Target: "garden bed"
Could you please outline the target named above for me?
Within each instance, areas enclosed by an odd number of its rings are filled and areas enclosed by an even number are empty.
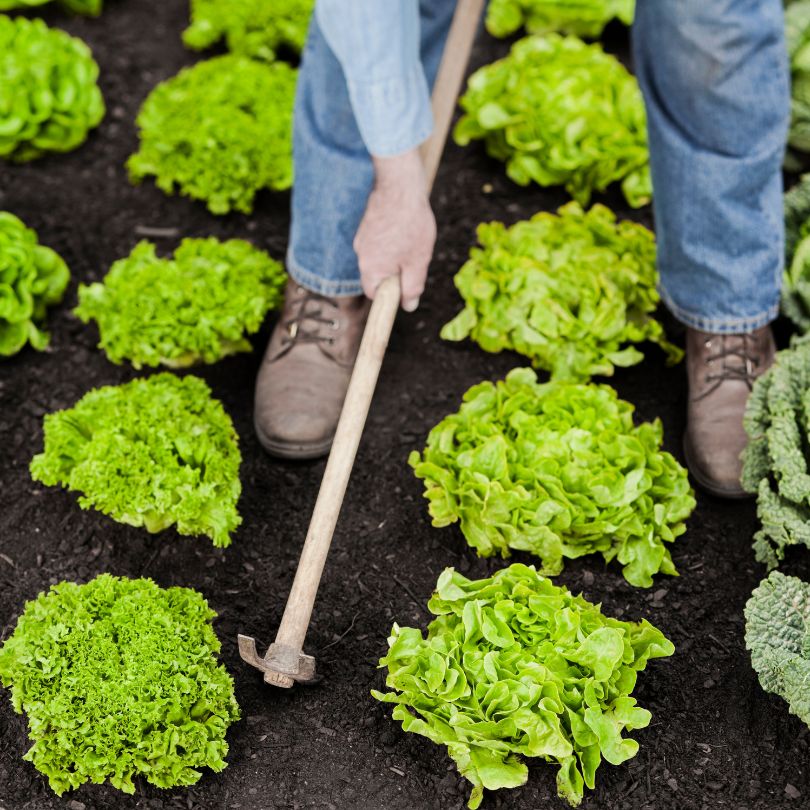
[[[288,221],[288,195],[262,192],[252,216],[213,217],[198,203],[127,183],[124,162],[137,146],[133,118],[150,88],[196,59],[179,40],[189,12],[185,1],[117,0],[96,20],[75,19],[50,8],[42,16],[87,41],[99,62],[108,115],[83,149],[20,166],[0,165],[0,208],[18,215],[67,261],[74,277],[65,302],[51,312],[52,347],[46,354],[27,349],[0,364],[0,639],[8,638],[24,602],[59,580],[87,581],[101,571],[197,588],[221,616],[215,624],[244,718],[229,731],[229,767],[221,774],[206,773],[192,789],[161,790],[139,782],[135,797],[92,784],[59,799],[22,755],[28,747],[24,717],[14,714],[5,692],[0,699],[0,809],[9,810],[156,808],[462,808],[469,791],[441,747],[403,731],[368,693],[384,683],[376,667],[393,622],[424,627],[428,620],[425,604],[441,570],[450,564],[468,576],[488,576],[502,565],[499,559],[478,560],[457,528],[431,528],[421,485],[406,462],[411,450],[423,448],[428,429],[457,407],[464,390],[483,379],[499,379],[524,360],[514,355],[487,355],[470,342],[448,343],[438,339],[439,330],[462,306],[451,279],[465,259],[479,222],[497,218],[510,223],[566,202],[564,191],[517,188],[479,146],[448,149],[433,195],[440,227],[437,254],[421,309],[397,323],[325,573],[307,643],[325,677],[319,686],[282,691],[267,686],[238,657],[235,634],[241,631],[270,642],[281,615],[325,464],[279,462],[265,456],[252,433],[253,382],[270,322],[255,340],[256,351],[195,370],[224,404],[241,438],[243,494],[239,506],[243,521],[227,551],[169,531],[157,537],[77,507],[75,495],[33,483],[27,465],[42,448],[42,414],[73,405],[90,387],[123,382],[137,375],[127,366],[113,366],[95,346],[97,334],[70,314],[77,282],[96,281],[144,236],[168,254],[183,237],[247,238],[283,259]],[[724,503],[699,494],[697,511],[671,550],[681,578],[658,577],[652,590],[635,589],[596,556],[568,562],[558,581],[624,619],[648,618],[677,645],[673,659],[657,662],[635,690],[640,703],[654,713],[651,726],[634,734],[642,749],[625,767],[601,766],[595,791],[586,794],[583,810],[799,808],[810,802],[810,733],[779,698],[762,692],[743,645],[743,606],[765,570],[755,562],[750,540],[756,528],[754,502]],[[684,367],[666,368],[662,352],[651,348],[641,366],[616,372],[618,395],[636,405],[638,420],[664,419],[667,448],[679,456],[685,409]],[[484,807],[565,808],[555,794],[554,767],[532,761],[526,787],[486,797]],[[508,45],[482,35],[473,57],[476,67],[505,53]],[[632,214],[618,190],[602,200],[623,216],[650,224],[650,208]],[[790,555],[782,571],[810,578],[807,551]],[[608,49],[627,52],[624,31],[610,27]]]

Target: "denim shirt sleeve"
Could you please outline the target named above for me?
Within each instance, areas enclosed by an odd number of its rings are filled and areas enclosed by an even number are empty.
[[[431,134],[433,123],[428,85],[420,59],[420,24],[418,0],[317,0],[315,12],[317,22],[327,42],[341,65],[346,79],[353,112],[366,147],[373,156],[386,157],[400,154],[422,143]]]

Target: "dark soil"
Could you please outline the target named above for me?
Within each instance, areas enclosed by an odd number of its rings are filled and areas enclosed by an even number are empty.
[[[432,529],[418,483],[405,461],[410,451],[422,447],[428,429],[454,409],[470,384],[501,377],[522,358],[487,355],[472,344],[452,345],[438,339],[439,329],[460,307],[451,280],[473,242],[475,225],[488,219],[516,220],[564,203],[564,192],[516,188],[480,149],[448,147],[434,199],[441,232],[429,287],[418,314],[401,317],[392,340],[320,592],[307,644],[325,677],[319,686],[282,691],[263,685],[259,673],[240,662],[235,643],[239,630],[271,642],[291,582],[324,464],[276,462],[263,454],[250,428],[253,380],[270,324],[255,341],[257,351],[198,370],[222,399],[241,437],[244,523],[227,551],[215,550],[206,539],[180,538],[170,531],[156,537],[78,508],[75,495],[32,483],[27,464],[42,445],[42,414],[71,405],[91,387],[130,380],[132,370],[112,365],[95,347],[96,333],[71,316],[77,282],[98,279],[138,241],[143,228],[174,228],[177,237],[157,239],[160,249],[171,250],[180,236],[245,237],[283,258],[288,224],[288,197],[261,194],[254,216],[214,218],[200,204],[165,196],[149,184],[134,189],[127,181],[123,163],[136,146],[134,115],[149,89],[195,59],[179,43],[188,10],[184,1],[112,0],[99,21],[78,20],[48,9],[46,19],[86,39],[100,63],[108,116],[86,145],[72,154],[47,158],[27,166],[0,166],[0,208],[17,213],[69,262],[74,280],[65,301],[51,316],[52,346],[47,354],[27,350],[0,365],[0,551],[0,639],[8,637],[25,602],[60,580],[86,581],[100,573],[152,577],[159,583],[200,589],[220,615],[216,625],[244,718],[230,730],[230,765],[221,775],[206,773],[193,789],[161,790],[142,783],[132,798],[106,786],[86,786],[59,799],[22,755],[28,748],[25,720],[0,699],[0,809],[5,810],[156,808],[461,808],[469,791],[443,750],[421,737],[405,734],[368,692],[383,683],[376,666],[392,623],[424,625],[428,619],[424,606],[442,568],[453,565],[467,575],[486,576],[501,567],[501,560],[478,560],[456,528]],[[559,581],[625,618],[649,618],[675,641],[678,653],[670,660],[654,662],[639,680],[638,698],[655,716],[650,728],[634,733],[642,749],[625,767],[602,766],[582,808],[761,809],[810,807],[810,734],[782,701],[761,691],[743,645],[743,605],[764,571],[754,560],[750,545],[756,522],[753,503],[724,503],[701,495],[688,532],[672,549],[681,578],[660,578],[650,591],[631,588],[617,570],[592,557],[568,563]],[[614,381],[621,396],[636,404],[639,419],[663,419],[669,448],[679,455],[685,400],[683,368],[666,369],[661,354],[651,348],[643,365],[618,373]],[[484,807],[564,808],[555,795],[553,767],[537,761],[524,788],[488,796]],[[474,55],[477,66],[505,52],[506,45],[483,36]],[[605,198],[619,213],[649,223],[650,211],[630,212],[617,193]],[[810,576],[807,554],[790,558],[786,571]],[[612,28],[609,45],[625,55],[626,33]]]

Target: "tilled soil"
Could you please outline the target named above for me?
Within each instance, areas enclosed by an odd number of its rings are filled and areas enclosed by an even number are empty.
[[[159,808],[462,808],[469,791],[443,750],[419,736],[405,734],[368,692],[384,682],[376,666],[393,622],[422,626],[429,620],[424,606],[441,570],[450,565],[471,576],[487,576],[504,563],[476,558],[457,528],[431,528],[419,484],[406,462],[410,450],[422,448],[429,427],[456,408],[465,389],[483,379],[498,379],[523,361],[515,355],[488,355],[470,343],[448,344],[438,338],[439,329],[460,307],[451,279],[468,253],[478,221],[514,221],[564,203],[564,192],[516,188],[480,148],[448,148],[434,198],[441,233],[430,281],[420,310],[397,323],[325,574],[307,643],[325,677],[317,687],[273,690],[239,659],[235,641],[240,630],[271,642],[291,582],[324,464],[279,462],[263,454],[251,429],[252,385],[271,322],[255,340],[256,351],[195,371],[208,381],[231,415],[241,438],[244,522],[229,550],[215,550],[206,539],[179,538],[172,530],[155,537],[78,508],[75,495],[32,483],[26,466],[42,445],[42,414],[71,405],[91,387],[130,380],[133,370],[112,365],[95,347],[96,333],[71,316],[77,283],[98,279],[137,242],[144,228],[173,228],[176,235],[155,240],[168,252],[182,236],[247,237],[280,259],[285,252],[289,197],[262,193],[253,216],[212,217],[199,203],[165,196],[148,183],[135,189],[127,181],[123,163],[136,146],[135,113],[151,86],[198,58],[183,49],[179,37],[188,15],[185,1],[112,0],[99,21],[81,20],[48,8],[43,16],[89,42],[100,64],[109,114],[82,149],[22,166],[0,166],[0,208],[16,213],[69,262],[74,278],[64,303],[51,314],[52,346],[46,354],[27,350],[0,365],[0,640],[10,635],[24,602],[60,580],[86,581],[100,573],[151,577],[161,584],[200,589],[220,615],[216,627],[244,716],[230,731],[230,766],[221,774],[206,773],[192,789],[161,790],[140,782],[135,797],[91,784],[59,799],[22,755],[28,748],[25,720],[0,699],[0,809],[5,810]],[[650,728],[634,733],[641,745],[638,756],[623,767],[601,766],[596,790],[585,796],[583,809],[775,810],[810,806],[808,731],[782,701],[760,690],[743,643],[743,605],[764,572],[749,547],[756,523],[753,503],[725,503],[701,495],[688,532],[672,549],[681,577],[659,579],[651,590],[635,589],[595,557],[569,562],[559,581],[625,618],[648,618],[674,640],[678,652],[668,660],[654,662],[640,678],[636,696],[655,715]],[[612,382],[644,420],[662,418],[669,448],[679,456],[685,401],[683,368],[666,368],[661,353],[651,348],[643,365],[619,372]],[[564,808],[555,794],[553,766],[536,762],[525,787],[486,797],[486,808]],[[503,54],[508,46],[482,35],[474,55],[476,66]],[[620,213],[650,224],[650,211],[630,212],[618,193],[603,199]],[[810,577],[808,555],[796,554],[784,569]],[[624,56],[628,46],[622,29],[610,29],[609,46]]]

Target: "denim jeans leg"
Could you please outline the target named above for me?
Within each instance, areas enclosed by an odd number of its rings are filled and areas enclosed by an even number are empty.
[[[342,69],[313,17],[299,72],[295,106],[293,148],[294,170],[291,223],[286,267],[293,279],[305,288],[328,296],[353,296],[362,293],[356,256],[352,246],[373,182],[373,167],[355,121]],[[455,6],[455,0],[420,0],[421,56],[428,82],[432,87]]]
[[[677,318],[690,327],[717,333],[742,333],[758,328],[776,318],[783,270],[784,238],[781,167],[789,117],[789,74],[785,44],[782,0],[638,0],[633,33],[634,62],[647,109],[662,297]]]

